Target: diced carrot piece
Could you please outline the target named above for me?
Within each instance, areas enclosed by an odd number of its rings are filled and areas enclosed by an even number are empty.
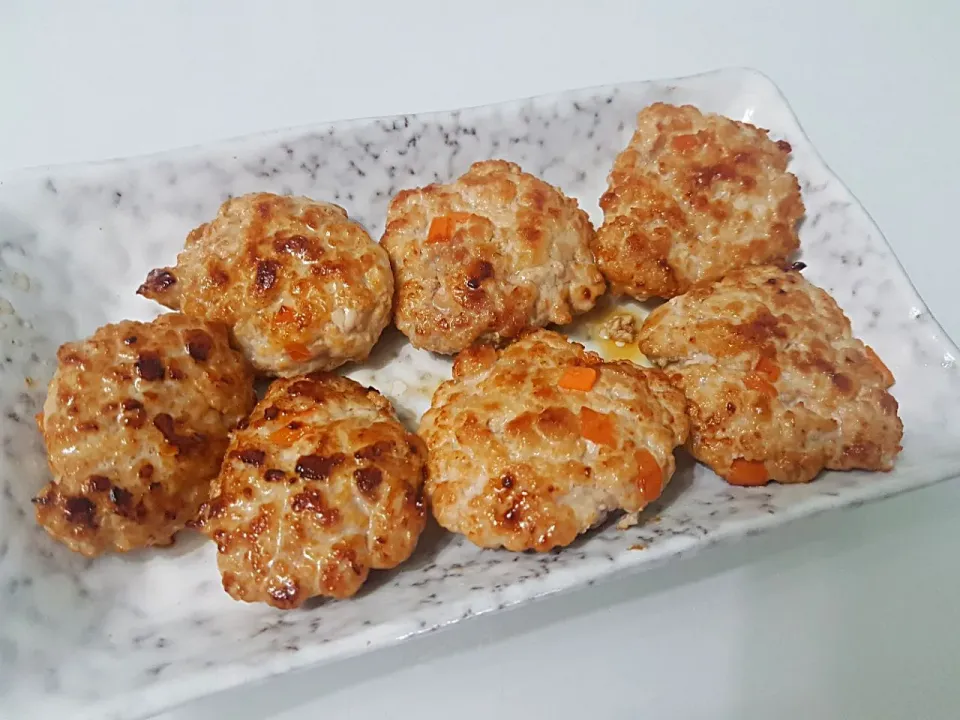
[[[641,450],[636,453],[636,460],[638,467],[638,475],[643,491],[644,498],[647,502],[651,502],[660,496],[663,490],[664,484],[663,472],[659,464],[653,454],[646,450]]]
[[[558,383],[559,387],[570,390],[588,391],[592,389],[597,379],[598,374],[596,369],[591,367],[568,367],[563,372]]]
[[[427,242],[433,243],[449,241],[454,235],[459,224],[466,222],[473,216],[471,213],[453,212],[445,215],[434,217],[431,223],[428,233]]]
[[[765,467],[763,463],[758,461],[748,461],[739,457],[733,461],[730,471],[726,479],[731,484],[741,486],[761,486],[768,483],[770,479]]]
[[[865,349],[868,358],[883,378],[888,387],[894,384],[895,380],[893,374],[872,348],[867,345]]]
[[[671,142],[671,145],[674,150],[681,152],[685,152],[694,149],[700,144],[700,139],[695,135],[688,134],[684,135],[679,135],[674,137]]]
[[[756,366],[756,371],[767,377],[771,382],[775,382],[780,376],[780,367],[771,359],[765,356],[760,358]]]
[[[307,346],[301,343],[289,343],[284,346],[285,353],[293,360],[297,362],[304,362],[313,358],[313,355],[307,347]]]
[[[441,216],[433,218],[431,222],[428,233],[427,242],[434,243],[447,241],[451,239],[455,228],[453,221],[449,216]]]
[[[773,398],[778,397],[778,392],[773,385],[757,373],[749,373],[744,380],[746,387],[750,389],[761,393]]]
[[[269,441],[273,444],[279,447],[288,447],[298,440],[304,435],[304,431],[303,427],[292,429],[287,426],[283,426],[269,435]]]
[[[293,283],[292,293],[295,295],[302,296],[308,295],[313,289],[317,287],[317,281],[315,277],[304,278]],[[323,266],[313,266],[318,268]]]
[[[293,323],[296,319],[296,312],[291,308],[285,305],[280,307],[275,316],[275,320],[279,323]]]
[[[596,444],[601,444],[611,446],[615,445],[615,437],[613,423],[608,414],[596,412],[587,407],[582,407],[579,415],[582,437]]]

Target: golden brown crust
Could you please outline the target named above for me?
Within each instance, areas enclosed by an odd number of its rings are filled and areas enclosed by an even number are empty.
[[[190,232],[175,268],[162,268],[152,271],[138,293],[191,316],[224,323],[230,327],[241,348],[260,372],[287,377],[315,370],[330,370],[352,360],[365,360],[390,318],[394,280],[387,255],[358,223],[351,221],[342,207],[301,197],[256,193],[230,199],[221,206],[216,218]]]
[[[253,372],[240,354],[230,348],[226,328],[170,313],[148,323],[126,321],[100,328],[88,339],[63,345],[58,352],[58,367],[50,384],[44,408],[38,419],[54,478],[35,499],[37,521],[54,537],[73,550],[91,556],[111,550],[124,551],[147,546],[168,544],[208,497],[209,481],[216,475],[228,441],[228,432],[254,407]]]
[[[218,563],[225,590],[238,601],[265,602],[280,608],[294,608],[315,595],[345,598],[358,592],[371,569],[391,568],[408,559],[426,522],[421,494],[426,452],[421,440],[400,425],[389,402],[374,389],[335,375],[317,373],[306,376],[275,381],[252,413],[247,426],[234,434],[220,474],[214,483],[213,496],[201,515],[200,528],[218,544]]]
[[[829,294],[807,282],[798,272],[772,267],[750,267],[733,272],[720,282],[702,284],[656,309],[647,319],[640,336],[639,348],[666,371],[688,397],[692,428],[690,447],[694,455],[722,476],[738,484],[762,484],[770,479],[785,483],[810,481],[824,468],[890,470],[899,451],[902,429],[895,400],[887,391],[894,378],[871,349],[853,337],[849,321]],[[744,471],[738,479],[737,463]]]
[[[692,106],[675,106],[657,103],[639,112],[636,130],[627,148],[618,155],[609,178],[609,188],[599,201],[605,217],[592,246],[599,265],[611,285],[611,291],[640,299],[679,296],[695,283],[719,278],[734,268],[761,264],[782,264],[800,246],[796,226],[804,211],[797,178],[786,170],[790,147],[785,141],[771,142],[765,130],[717,115],[703,114]]]
[[[418,347],[451,355],[477,341],[497,343],[517,336],[524,329],[571,322],[575,315],[590,310],[605,290],[605,283],[588,248],[594,232],[587,216],[571,198],[510,162],[491,160],[473,164],[468,172],[452,183],[399,192],[390,204],[383,244],[391,258],[397,281],[395,313],[396,326]],[[449,237],[432,242],[429,234],[433,220],[453,215],[459,218]]]
[[[688,429],[684,399],[658,370],[646,370],[627,362],[608,363],[557,333],[541,330],[529,334],[499,352],[488,346],[475,346],[457,355],[453,379],[440,385],[419,430],[429,449],[429,474],[426,488],[435,517],[444,528],[465,534],[473,543],[485,547],[545,551],[568,544],[615,509],[637,512],[659,496],[676,467],[672,449],[686,440]],[[590,368],[597,374],[589,390],[564,389],[561,379],[569,368]],[[584,423],[605,428],[606,439],[589,432]]]

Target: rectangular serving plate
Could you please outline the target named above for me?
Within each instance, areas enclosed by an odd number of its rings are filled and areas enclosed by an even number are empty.
[[[960,375],[954,362],[959,352],[930,315],[872,220],[816,153],[776,86],[755,70],[731,69],[685,78],[590,89],[459,111],[343,122],[284,131],[153,156],[81,166],[20,172],[0,182],[0,439],[0,717],[137,718],[234,685],[373,649],[477,615],[672,559],[725,539],[742,537],[805,516],[896,494],[960,474]],[[171,263],[189,229],[213,216],[220,202],[231,196],[258,190],[301,194],[341,204],[379,238],[389,198],[400,189],[455,177],[478,159],[505,157],[576,197],[597,223],[602,218],[597,205],[615,154],[626,145],[638,110],[655,101],[690,104],[768,128],[793,146],[791,169],[800,179],[807,213],[800,232],[807,277],[831,292],[848,314],[857,333],[877,350],[894,372],[905,432],[903,453],[891,474],[827,473],[811,485],[734,488],[684,457],[663,499],[642,515],[643,524],[622,532],[610,523],[564,551],[538,555],[479,550],[459,537],[428,528],[413,559],[395,571],[376,574],[358,597],[344,602],[317,602],[293,613],[233,602],[220,588],[212,545],[184,532],[174,548],[87,560],[55,544],[34,523],[30,499],[49,476],[33,418],[43,401],[58,345],[121,318],[149,319],[158,309],[133,294],[149,268]],[[389,330],[368,363],[347,373],[389,395],[407,422],[415,425],[438,381],[449,376],[449,362],[416,350]]]

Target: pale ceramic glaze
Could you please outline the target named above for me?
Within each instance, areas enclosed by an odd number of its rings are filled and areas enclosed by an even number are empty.
[[[742,537],[819,511],[860,504],[960,474],[960,378],[955,362],[957,351],[924,306],[871,218],[817,156],[777,88],[756,71],[727,70],[684,79],[593,89],[462,111],[347,122],[281,132],[133,160],[19,173],[0,182],[0,490],[0,717],[109,719],[145,717],[182,701],[259,678],[369,650],[469,617],[671,559],[724,539]],[[49,478],[33,415],[40,409],[58,345],[120,318],[151,318],[159,308],[133,293],[150,268],[171,264],[189,229],[210,218],[226,197],[257,190],[302,194],[341,204],[377,237],[382,231],[387,201],[398,189],[453,178],[475,161],[495,156],[514,161],[577,198],[596,223],[601,219],[597,203],[615,154],[626,145],[638,110],[655,101],[686,103],[765,127],[793,145],[791,170],[799,176],[808,213],[800,231],[807,277],[831,292],[850,317],[856,332],[875,348],[893,371],[906,433],[898,465],[891,474],[829,473],[808,486],[732,488],[684,456],[664,498],[627,532],[609,523],[566,550],[540,555],[479,550],[459,537],[429,529],[412,560],[397,570],[374,575],[361,595],[349,601],[317,602],[292,613],[236,603],[220,589],[213,545],[185,532],[173,548],[86,560],[50,540],[35,524],[30,499]],[[449,362],[412,349],[396,332],[388,330],[370,361],[348,374],[381,390],[397,404],[405,421],[414,425],[439,381],[449,376]]]

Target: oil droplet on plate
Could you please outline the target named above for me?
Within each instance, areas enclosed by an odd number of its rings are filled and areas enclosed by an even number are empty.
[[[612,340],[602,338],[598,336],[594,341],[598,348],[598,351],[603,358],[608,361],[619,360],[628,360],[636,364],[648,367],[651,365],[645,356],[639,349],[636,344],[629,344],[619,343]]]
[[[652,367],[652,364],[640,350],[637,344],[636,336],[643,323],[643,318],[622,305],[613,305],[591,315],[587,323],[586,334],[590,344],[594,346],[601,356],[607,361],[626,360],[645,367]],[[635,328],[634,339],[629,342],[613,340],[608,337],[608,328],[615,323],[617,318],[623,318],[624,324],[631,323]]]

